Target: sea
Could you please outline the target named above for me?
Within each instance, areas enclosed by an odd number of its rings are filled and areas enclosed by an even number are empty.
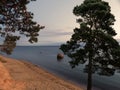
[[[64,79],[76,84],[77,85],[83,86],[84,90],[87,85],[87,73],[85,73],[83,72],[84,66],[82,65],[77,66],[77,67],[72,69],[69,63],[69,62],[71,59],[65,55],[63,60],[57,60],[57,54],[59,53],[63,53],[59,48],[59,46],[17,46],[14,50],[11,55],[5,55],[8,57],[14,58],[20,60],[24,60],[32,63],[48,71],[49,72],[54,74]],[[104,76],[96,74],[93,74],[92,76],[93,87],[97,88],[99,90],[120,90],[120,73],[116,73],[112,76]]]

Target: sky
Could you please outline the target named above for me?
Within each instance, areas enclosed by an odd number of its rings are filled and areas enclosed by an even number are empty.
[[[27,38],[23,37],[21,39],[18,43],[18,45],[41,45],[39,46],[47,45],[45,46],[52,45],[60,45],[64,43],[68,40],[69,40],[72,34],[73,34],[73,30],[74,28],[80,26],[76,23],[76,19],[79,17],[74,16],[72,12],[74,7],[77,5],[79,5],[84,1],[82,0],[38,0],[34,2],[31,2],[28,6],[28,10],[34,13],[34,21],[37,21],[38,24],[45,26],[45,28],[40,31],[38,39],[39,39],[38,43],[30,44],[31,43],[27,42]],[[111,6],[111,10],[112,14],[114,14],[116,21],[114,26],[113,26],[117,33],[117,36],[115,36],[115,40],[116,39],[120,40],[120,10],[119,12],[120,6],[120,0],[103,0],[109,2],[110,6]]]

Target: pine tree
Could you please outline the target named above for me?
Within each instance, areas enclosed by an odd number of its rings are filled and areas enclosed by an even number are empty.
[[[111,14],[111,9],[108,3],[109,2],[107,2],[100,0],[84,0],[84,1],[81,5],[74,7],[73,12],[79,19],[77,19],[77,23],[79,23],[80,27],[74,29],[74,33],[69,41],[68,40],[66,44],[61,45],[60,49],[73,60],[70,61],[70,65],[71,65],[73,69],[74,67],[79,65],[80,64],[84,64],[85,66],[85,67],[84,71],[88,73],[88,79],[87,90],[91,90],[92,88],[92,73],[97,73],[101,75],[105,75],[109,76],[114,75],[115,71],[118,69],[120,69],[120,47],[118,42],[112,37],[116,35],[116,34],[115,30],[112,27],[113,24],[114,26],[115,18],[113,14]]]
[[[2,46],[1,44],[1,49],[2,51],[7,53],[10,54],[13,49],[16,45],[16,41],[19,40],[20,36],[23,35],[27,37],[29,37],[29,42],[32,43],[36,42],[38,41],[37,36],[39,35],[38,32],[45,27],[41,26],[31,19],[33,19],[33,13],[32,13],[28,11],[27,12],[27,7],[26,5],[30,3],[32,1],[37,1],[35,0],[0,0],[0,34],[1,38],[3,38],[4,39],[3,44]]]

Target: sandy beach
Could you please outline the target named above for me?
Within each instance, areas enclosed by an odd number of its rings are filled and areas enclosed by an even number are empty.
[[[25,61],[21,61],[9,58],[2,56],[0,56],[0,77],[1,75],[0,80],[0,90],[84,90],[79,87],[75,85],[70,82],[64,80],[60,78],[59,77],[49,73],[46,71],[38,67],[37,66]]]

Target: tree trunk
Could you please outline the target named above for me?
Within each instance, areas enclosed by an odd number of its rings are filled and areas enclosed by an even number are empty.
[[[90,56],[89,60],[88,69],[88,77],[87,86],[87,90],[92,90],[92,58]]]

